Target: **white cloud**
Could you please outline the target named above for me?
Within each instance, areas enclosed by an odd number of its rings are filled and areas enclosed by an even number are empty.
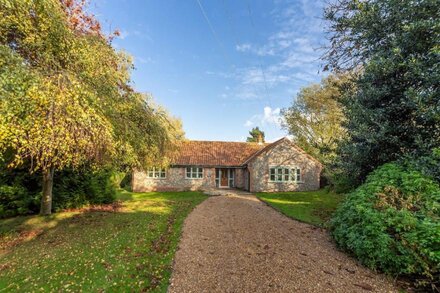
[[[321,17],[323,2],[304,0],[294,1],[276,0],[275,8],[270,15],[277,28],[260,43],[245,42],[235,45],[236,51],[254,56],[253,65],[234,69],[226,72],[217,72],[207,71],[206,74],[212,75],[233,80],[236,84],[229,89],[224,89],[224,93],[231,99],[253,101],[267,98],[277,92],[297,92],[299,88],[313,82],[317,82],[324,76],[320,70],[321,66],[319,57],[323,54],[318,48],[322,48],[323,28]]]
[[[260,56],[260,62],[259,66],[254,66],[237,69],[233,76],[241,85],[240,89],[246,87],[253,92],[261,93],[261,89],[267,88],[269,91],[278,86],[283,85],[292,85],[296,86],[319,80],[320,60],[323,35],[323,26],[320,18],[323,4],[319,1],[302,0],[298,2],[278,1],[275,2],[276,7],[271,13],[279,30],[277,30],[267,37],[266,42],[262,44],[244,43],[236,46],[236,51],[243,52]],[[254,94],[245,95],[247,99],[251,96],[259,96]],[[240,97],[245,96],[241,92]],[[266,56],[271,58],[264,59]]]
[[[281,114],[281,110],[279,107],[275,108],[269,107],[270,106],[265,106],[262,114],[258,114],[254,115],[244,123],[244,127],[249,127],[255,125],[259,125],[263,126],[268,125],[274,125],[279,127],[281,124],[282,119]]]
[[[275,54],[275,50],[270,46],[262,45],[264,46],[255,46],[251,44],[247,43],[243,43],[245,44],[240,44],[236,45],[236,50],[239,52],[250,52],[259,56],[271,56]]]
[[[255,89],[245,86],[246,87],[239,88],[235,94],[235,97],[241,100],[255,100],[263,98],[260,96],[262,95],[257,94]]]
[[[249,127],[253,125],[255,123],[251,122],[253,121],[247,120],[244,125],[245,127]]]
[[[237,44],[236,46],[236,50],[240,52],[246,52],[251,50],[251,45],[249,43],[245,43],[243,44]]]
[[[212,75],[224,78],[233,78],[235,77],[235,73],[227,72],[216,71],[206,70],[205,73],[207,75]]]
[[[263,111],[264,113],[262,120],[263,125],[264,123],[273,124],[279,125],[280,123],[280,108],[278,108],[272,109],[271,107],[267,106],[265,106]]]

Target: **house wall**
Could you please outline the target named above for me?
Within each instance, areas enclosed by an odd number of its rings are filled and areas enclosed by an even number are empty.
[[[267,192],[290,191],[306,191],[319,189],[320,185],[320,181],[321,165],[307,155],[295,148],[289,141],[285,140],[272,148],[256,157],[247,165],[250,173],[250,192]],[[289,182],[270,182],[269,171],[269,166],[287,166],[300,168],[302,181],[301,183]]]
[[[199,179],[186,179],[185,176],[186,168],[172,167],[166,170],[166,178],[162,179],[150,178],[147,177],[145,172],[139,171],[134,171],[132,178],[132,188],[134,192],[163,191],[173,191],[196,190],[203,190],[215,188],[215,168],[203,168],[203,178]]]
[[[240,189],[244,189],[244,169],[235,169],[235,187]]]

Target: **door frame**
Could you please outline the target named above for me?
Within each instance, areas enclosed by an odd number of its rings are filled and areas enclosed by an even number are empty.
[[[230,188],[229,183],[230,169],[228,168],[219,168],[219,188]],[[223,170],[227,170],[226,175],[226,179],[227,185],[222,185],[222,180]]]
[[[245,179],[244,177],[245,183],[245,190],[250,191],[250,172],[248,168],[247,167],[244,171],[245,176],[244,174]]]

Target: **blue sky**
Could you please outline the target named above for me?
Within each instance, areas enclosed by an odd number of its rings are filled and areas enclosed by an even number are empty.
[[[266,132],[266,140],[271,141],[287,134],[279,125],[279,110],[288,106],[300,88],[312,82],[319,82],[323,75],[319,58],[322,53],[320,49],[325,43],[324,26],[321,18],[323,5],[322,1],[306,0],[285,1],[281,0],[198,0],[94,0],[89,8],[98,16],[105,30],[120,29],[121,37],[113,41],[114,47],[133,55],[135,66],[132,77],[134,86],[138,91],[150,93],[158,103],[166,107],[173,115],[182,119],[187,139],[244,141],[250,129],[256,125]]]

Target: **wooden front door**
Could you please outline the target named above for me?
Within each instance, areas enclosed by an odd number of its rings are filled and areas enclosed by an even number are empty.
[[[227,187],[229,186],[228,181],[228,169],[221,169],[221,173],[220,184],[221,187]]]

